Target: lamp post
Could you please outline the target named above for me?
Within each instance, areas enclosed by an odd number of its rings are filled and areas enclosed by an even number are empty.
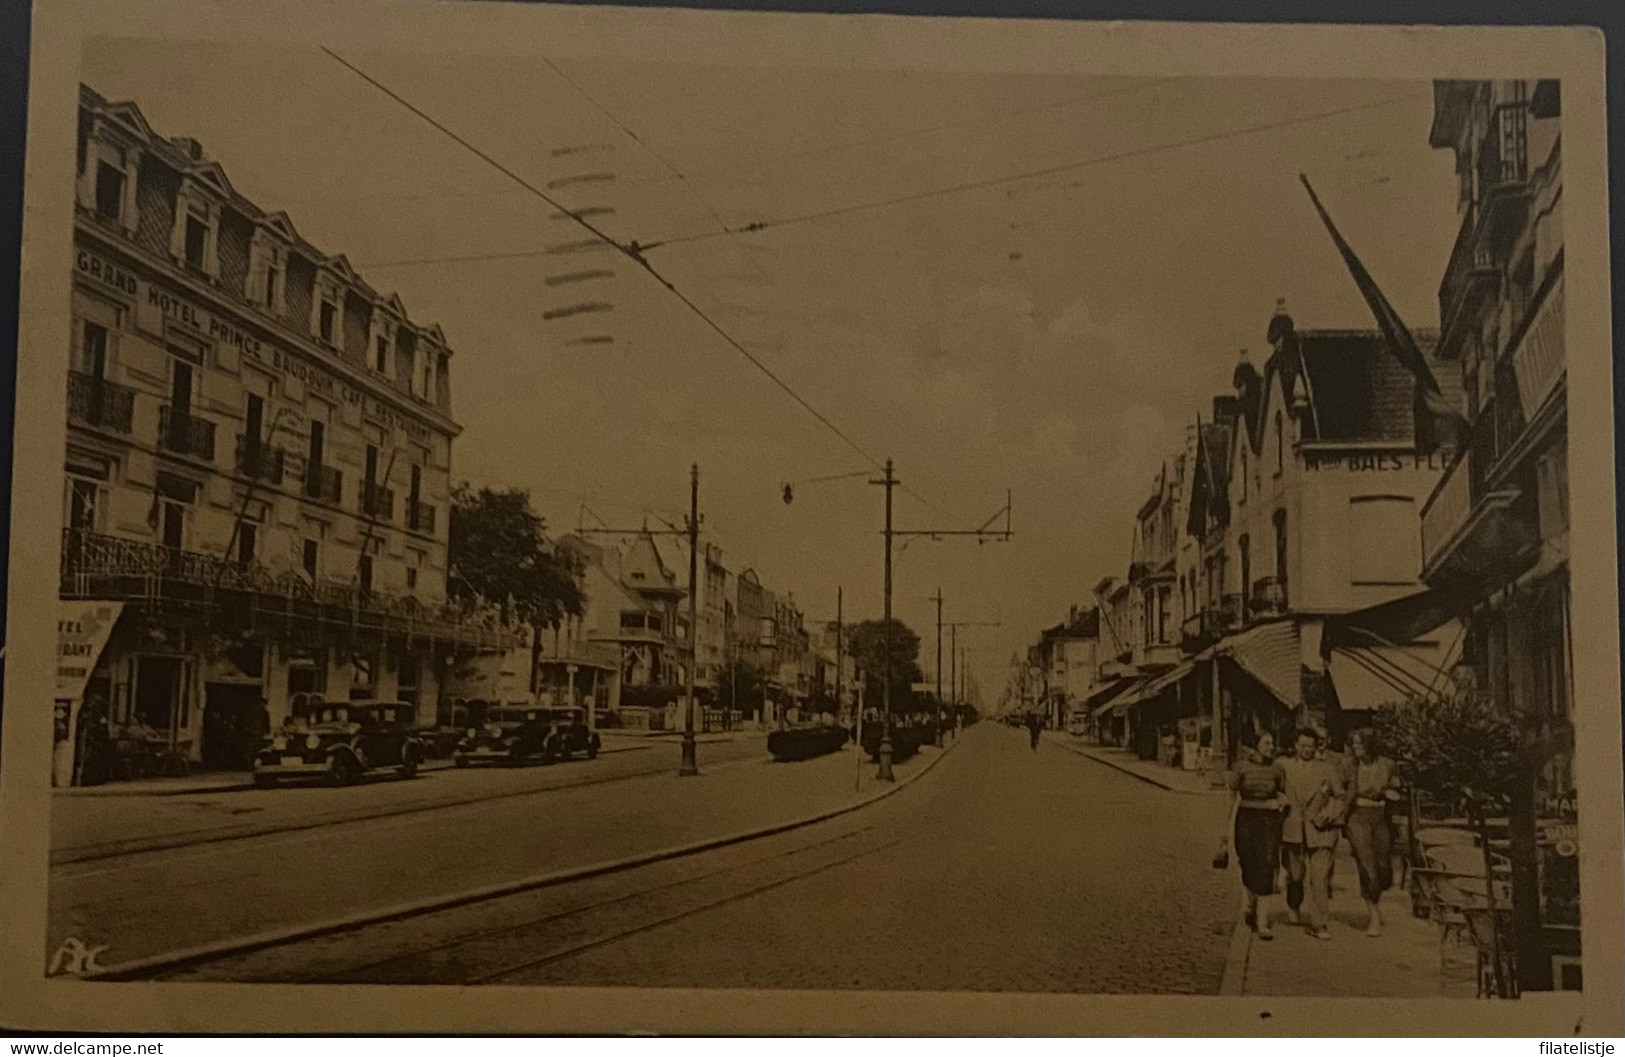
[[[680,776],[694,776],[698,774],[695,733],[695,706],[697,651],[697,615],[698,541],[699,526],[698,499],[699,474],[697,463],[691,466],[691,503],[688,523],[689,549],[689,611],[688,644],[689,662],[687,666],[685,720],[681,748]]]
[[[870,482],[885,485],[884,568],[884,612],[882,628],[883,680],[882,732],[880,741],[877,779],[884,781],[894,781],[892,762],[893,745],[891,739],[891,691],[892,675],[891,652],[893,533],[893,490],[897,483],[893,470],[893,460],[887,459],[884,478]]]

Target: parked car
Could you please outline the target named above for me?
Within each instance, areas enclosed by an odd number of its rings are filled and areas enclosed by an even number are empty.
[[[520,704],[493,707],[484,711],[459,741],[453,755],[454,764],[458,767],[466,767],[475,762],[522,764],[532,758],[545,756],[547,743],[554,727],[547,709]]]
[[[1081,737],[1087,733],[1089,723],[1088,716],[1083,713],[1073,713],[1068,718],[1066,728],[1068,734]]]
[[[266,737],[254,760],[254,785],[269,789],[285,779],[324,780],[335,785],[350,785],[369,774],[391,769],[404,778],[414,777],[424,756],[424,745],[415,728],[415,709],[408,703],[385,701],[315,702],[300,705],[279,730]]]
[[[584,753],[588,759],[595,759],[600,750],[601,740],[596,731],[590,730],[585,720],[585,710],[578,708],[555,708],[546,710],[550,728],[543,742],[543,759],[549,762],[560,759],[568,759],[577,752]]]

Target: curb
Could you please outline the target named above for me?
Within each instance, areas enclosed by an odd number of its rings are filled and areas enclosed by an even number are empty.
[[[1247,968],[1253,941],[1253,932],[1239,917],[1234,926],[1228,949],[1219,992],[1220,997],[1238,997],[1244,995]]]
[[[622,775],[599,776],[560,785],[505,791],[481,796],[432,802],[408,802],[379,810],[338,817],[317,817],[302,821],[260,829],[218,832],[188,839],[155,838],[151,843],[111,847],[82,855],[72,855],[76,849],[65,849],[65,858],[53,859],[47,864],[51,869],[114,858],[237,840],[244,840],[335,825],[343,825],[429,811],[461,807],[491,801],[562,792],[596,786],[656,777],[665,772],[654,771]],[[717,769],[760,761],[752,756],[715,765]],[[455,770],[453,766],[420,769],[420,773]],[[635,746],[640,749],[654,746]]]
[[[1170,784],[1129,768],[1110,759],[1057,740],[1055,744],[1073,753],[1146,783],[1167,791],[1191,796],[1205,796],[1222,791],[1218,789],[1194,790]]]
[[[605,862],[558,870],[453,894],[425,898],[386,908],[362,912],[314,924],[300,925],[159,954],[78,975],[76,979],[84,981],[126,981],[219,958],[422,915],[572,882],[611,874],[787,832],[839,817],[886,799],[922,777],[951,752],[957,740],[914,773],[857,802],[789,821]]]

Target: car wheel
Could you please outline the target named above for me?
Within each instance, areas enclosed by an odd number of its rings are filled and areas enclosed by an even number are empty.
[[[334,758],[329,774],[329,781],[335,786],[348,786],[354,784],[359,777],[359,766],[351,757],[340,755]]]
[[[262,774],[255,774],[253,777],[253,783],[256,789],[273,789],[278,785],[276,775]]]
[[[402,778],[409,779],[415,778],[418,772],[419,763],[415,755],[409,755],[398,768],[398,772]]]
[[[459,755],[454,758],[454,765],[458,768],[468,768],[470,761],[466,757]]]
[[[601,741],[598,735],[594,734],[589,743],[587,751],[587,756],[589,760],[595,759],[599,753],[601,745]]]

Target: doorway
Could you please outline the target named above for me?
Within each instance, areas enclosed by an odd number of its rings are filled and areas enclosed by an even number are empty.
[[[143,656],[138,659],[137,677],[133,706],[133,715],[145,725],[162,734],[185,725],[181,707],[181,697],[184,686],[182,661],[179,657]]]
[[[251,769],[254,756],[268,727],[262,703],[262,688],[256,684],[226,683],[208,683],[205,688],[201,756],[203,767],[212,770],[238,771]]]

